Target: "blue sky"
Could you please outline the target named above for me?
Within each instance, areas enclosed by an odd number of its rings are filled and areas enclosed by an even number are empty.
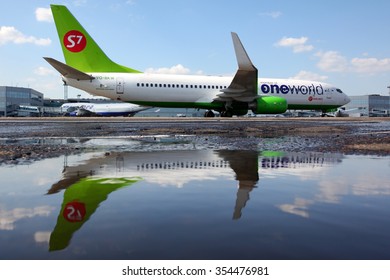
[[[323,81],[336,85],[349,95],[377,94],[388,95],[390,82],[390,15],[390,1],[379,0],[359,1],[321,0],[317,1],[299,0],[243,0],[239,1],[227,0],[123,0],[103,1],[81,0],[54,2],[42,0],[32,1],[13,0],[2,6],[0,12],[0,85],[31,87],[43,93],[49,98],[63,98],[63,86],[59,75],[42,57],[47,56],[64,61],[54,24],[49,7],[50,3],[66,5],[112,60],[141,71],[186,74],[233,75],[237,68],[230,32],[237,32],[253,62],[259,70],[259,77],[280,78],[296,78]],[[75,97],[79,94],[86,98],[90,95],[69,87],[69,97]]]

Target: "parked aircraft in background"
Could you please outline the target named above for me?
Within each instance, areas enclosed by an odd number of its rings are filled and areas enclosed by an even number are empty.
[[[67,115],[74,116],[133,116],[137,113],[144,110],[150,109],[150,107],[142,106],[134,104],[126,103],[97,103],[79,102],[74,103],[64,103],[61,107],[61,112]]]
[[[190,108],[207,109],[205,116],[210,117],[214,116],[213,110],[219,112],[222,117],[230,117],[234,115],[246,115],[249,109],[255,114],[283,114],[288,109],[313,110],[320,110],[325,113],[348,103],[350,99],[339,89],[326,83],[300,80],[259,78],[257,69],[252,63],[236,33],[232,33],[232,38],[238,64],[238,69],[234,77],[207,76],[193,75],[172,75],[143,73],[137,70],[120,65],[112,61],[100,48],[92,38],[65,6],[57,5],[51,5],[52,10],[66,64],[51,58],[44,57],[54,68],[62,74],[65,83],[94,95],[107,97],[114,100],[119,100],[145,106],[179,108]]]

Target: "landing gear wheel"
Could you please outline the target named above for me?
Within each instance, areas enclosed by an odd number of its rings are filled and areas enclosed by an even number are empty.
[[[209,110],[204,113],[204,117],[209,117],[210,118],[215,117],[215,113],[214,115],[213,111]]]
[[[221,113],[221,117],[228,117],[229,118],[233,116],[233,113],[230,111],[222,111]]]

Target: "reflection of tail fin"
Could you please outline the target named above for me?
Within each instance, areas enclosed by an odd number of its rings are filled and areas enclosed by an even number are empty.
[[[68,65],[80,71],[87,72],[114,72],[139,73],[139,71],[120,65],[114,62],[106,55],[92,38],[65,6],[59,5],[51,5],[51,8],[55,22],[60,42],[67,65]]]
[[[49,251],[63,250],[68,246],[74,233],[80,229],[89,219],[95,212],[102,202],[104,202],[112,192],[124,187],[129,186],[141,180],[139,177],[125,178],[96,178],[86,177],[88,178],[83,178],[67,188],[64,193],[64,197],[60,212],[58,216],[57,223],[51,234],[49,244]]]

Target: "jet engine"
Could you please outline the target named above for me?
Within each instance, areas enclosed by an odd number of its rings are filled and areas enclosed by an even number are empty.
[[[249,104],[249,109],[251,109],[254,114],[281,114],[287,111],[287,102],[285,98],[274,96],[263,96],[265,97],[260,97],[258,98],[253,102]]]

